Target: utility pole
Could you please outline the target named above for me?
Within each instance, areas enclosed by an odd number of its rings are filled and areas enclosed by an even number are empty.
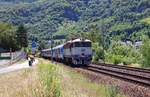
[[[103,54],[102,58],[103,56],[103,61],[105,64],[105,50],[104,52],[105,48],[105,32],[106,32],[104,28],[104,24],[102,20],[101,30],[102,36],[102,44]]]
[[[10,65],[12,65],[12,48],[10,48]]]
[[[52,31],[50,35],[51,37],[51,60],[53,63],[53,38]]]

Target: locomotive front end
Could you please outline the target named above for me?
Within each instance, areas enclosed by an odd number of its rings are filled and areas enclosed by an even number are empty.
[[[72,51],[72,63],[76,65],[87,65],[91,63],[92,57],[91,40],[90,42],[90,40],[86,40],[78,39],[74,41],[72,45],[73,46]]]

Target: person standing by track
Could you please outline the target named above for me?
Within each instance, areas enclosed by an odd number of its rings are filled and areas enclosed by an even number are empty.
[[[29,66],[32,66],[33,62],[35,61],[34,56],[29,56],[28,58]]]

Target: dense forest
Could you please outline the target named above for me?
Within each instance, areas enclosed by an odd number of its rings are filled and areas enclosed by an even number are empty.
[[[36,0],[0,0],[0,1],[2,4],[7,3],[13,3],[11,4],[16,3],[31,3],[35,1],[38,1]]]
[[[1,0],[0,7],[0,21],[7,22],[17,25],[20,24],[24,24],[28,28],[30,37],[29,38],[35,37],[39,38],[39,37],[45,40],[49,40],[50,34],[50,33],[54,33],[55,38],[64,38],[67,34],[71,33],[70,32],[66,30],[73,30],[72,33],[88,32],[90,28],[90,26],[97,23],[100,28],[103,27],[103,32],[109,35],[113,38],[114,37],[118,39],[125,40],[125,39],[140,40],[141,38],[141,34],[145,34],[150,35],[149,29],[149,25],[146,19],[150,19],[150,4],[149,0]],[[63,29],[63,27],[66,28],[67,25],[67,29]],[[16,3],[17,1],[21,2],[20,3]]]
[[[40,44],[48,44],[48,42],[51,38],[51,35],[53,35],[54,39],[57,40],[63,39],[60,42],[56,41],[56,45],[63,41],[65,39],[69,39],[73,37],[84,37],[92,40],[93,44],[93,50],[96,54],[93,59],[94,61],[98,61],[101,59],[108,62],[117,64],[120,63],[127,64],[136,63],[148,65],[150,64],[149,60],[150,60],[149,54],[150,46],[149,47],[150,39],[149,41],[150,35],[150,0],[0,0],[0,22],[6,22],[15,26],[23,24],[27,30],[28,34],[28,39],[30,40],[35,39],[40,40]],[[127,41],[131,41],[133,45],[134,43],[142,40],[144,44],[138,49],[132,46],[122,45],[122,43]],[[44,47],[44,45],[41,46]]]

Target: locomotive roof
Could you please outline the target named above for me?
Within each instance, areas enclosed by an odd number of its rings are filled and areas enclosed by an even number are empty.
[[[78,38],[78,39],[71,40],[66,43],[66,44],[74,42],[83,42],[81,41],[88,42],[92,42],[90,40],[86,39],[82,39]],[[51,48],[53,49],[63,48],[65,44],[60,44],[62,45],[59,45],[55,47]],[[50,48],[51,49],[45,49],[41,51],[48,51],[52,49]]]
[[[51,48],[54,50],[55,49],[61,48],[65,45],[64,44],[60,44],[62,45],[59,45],[55,47]],[[44,51],[50,51],[52,49],[50,48],[48,49],[41,50]]]
[[[62,45],[59,45],[53,48],[54,49],[62,48],[64,45],[65,44],[60,44]]]
[[[86,39],[82,39],[78,38],[78,39],[67,41],[70,42],[82,42],[80,41],[88,42],[92,42],[90,40]]]
[[[49,49],[44,49],[41,51],[47,51],[51,50],[51,48]]]

